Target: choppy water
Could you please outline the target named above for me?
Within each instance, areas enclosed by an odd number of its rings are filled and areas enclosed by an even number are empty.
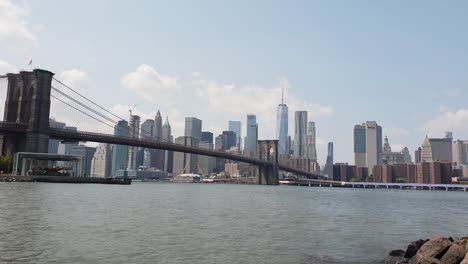
[[[13,263],[287,263],[380,263],[390,249],[403,247],[410,241],[439,234],[459,236],[468,234],[468,193],[458,192],[319,188],[276,186],[138,183],[129,186],[27,183],[0,183],[0,262]]]

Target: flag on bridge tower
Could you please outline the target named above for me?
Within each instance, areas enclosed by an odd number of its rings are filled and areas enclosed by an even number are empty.
[[[30,60],[28,65],[32,65],[32,59]]]

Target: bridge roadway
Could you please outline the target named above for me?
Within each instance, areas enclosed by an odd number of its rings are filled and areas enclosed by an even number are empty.
[[[171,151],[188,153],[227,159],[235,161],[243,162],[258,166],[271,166],[272,162],[267,161],[256,158],[228,153],[204,149],[154,140],[155,141],[131,138],[127,137],[80,131],[73,131],[51,128],[49,128],[46,134],[55,139],[70,141],[86,141],[113,144],[133,146],[146,148],[159,149]],[[5,122],[0,122],[0,134],[17,133],[24,133],[28,132],[26,124],[22,124]],[[323,176],[289,167],[283,164],[278,164],[279,170],[296,174],[309,178],[323,178]]]

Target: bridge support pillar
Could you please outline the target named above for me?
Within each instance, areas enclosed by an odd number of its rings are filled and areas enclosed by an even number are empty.
[[[258,181],[259,185],[279,185],[279,179],[278,156],[278,140],[258,140],[257,143],[257,154],[259,159],[271,162],[271,165],[265,165],[259,166]]]
[[[36,69],[30,72],[23,71],[18,74],[7,74],[8,80],[7,96],[5,101],[4,114],[3,120],[6,122],[23,124],[27,125],[27,132],[22,134],[21,133],[1,136],[1,154],[12,156],[17,152],[27,152],[44,153],[48,152],[48,146],[49,136],[46,134],[49,127],[50,103],[51,85],[53,73],[45,70]]]

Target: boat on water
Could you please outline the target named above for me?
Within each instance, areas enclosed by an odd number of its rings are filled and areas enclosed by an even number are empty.
[[[197,183],[201,182],[203,178],[201,175],[192,173],[187,173],[185,174],[181,174],[177,176],[174,177],[173,182],[178,183]]]

